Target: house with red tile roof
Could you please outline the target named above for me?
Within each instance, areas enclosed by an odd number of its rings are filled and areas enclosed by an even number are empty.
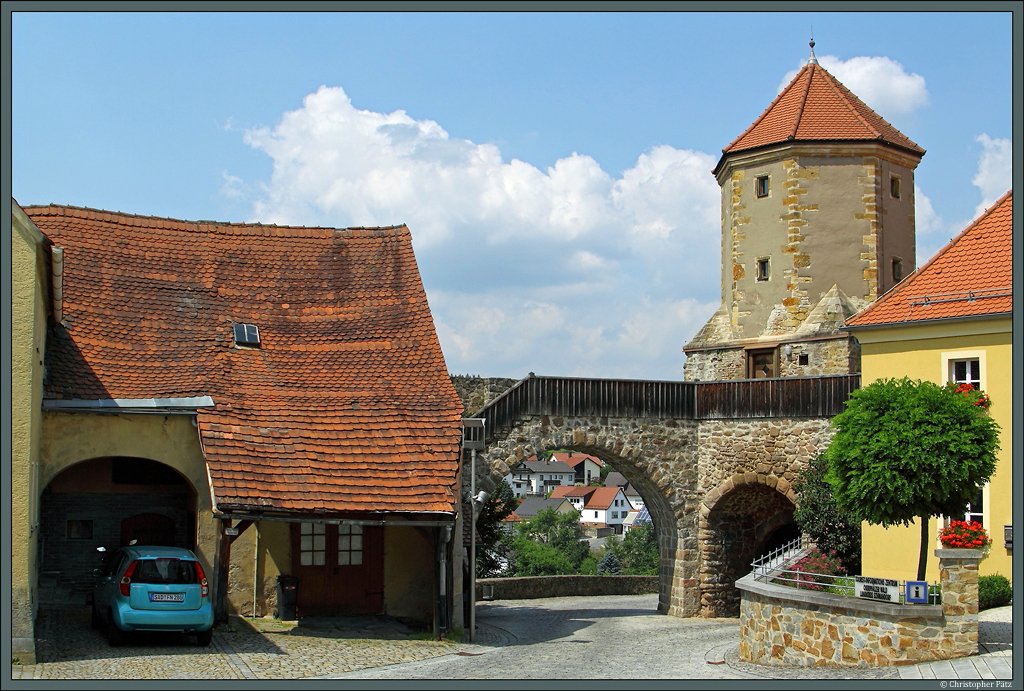
[[[278,575],[298,577],[298,614],[382,613],[450,626],[453,567],[452,547],[459,504],[462,406],[448,376],[406,226],[335,229],[167,219],[64,206],[19,207],[12,199],[12,216],[23,237],[20,272],[37,296],[20,307],[35,331],[24,335],[30,388],[26,520],[38,522],[38,547],[24,557],[29,589],[39,598],[46,585],[30,583],[36,569],[77,601],[89,590],[96,546],[114,547],[131,540],[192,548],[216,577],[215,594],[224,606],[249,615],[274,614]]]
[[[913,271],[915,260],[914,171],[926,151],[861,101],[816,61],[812,47],[810,60],[752,124],[724,148],[713,172],[721,188],[722,231],[721,307],[683,349],[687,357],[683,370],[687,381],[832,375],[858,372],[860,365],[856,340],[840,329],[844,321],[879,297]]]
[[[1004,538],[1004,527],[1012,526],[1013,451],[1012,316],[1013,260],[1012,246],[1013,196],[1011,190],[920,268],[866,308],[847,320],[845,329],[859,341],[864,385],[878,379],[907,377],[939,383],[960,382],[985,391],[992,401],[988,412],[1002,428],[996,471],[964,515],[945,518],[981,521],[994,540],[988,555],[980,564],[980,574],[1012,573],[1012,541]],[[865,524],[862,530],[862,568],[865,575],[898,579],[915,578],[918,553],[905,547],[919,542],[920,526],[885,528]],[[943,521],[935,520],[926,578],[938,580],[938,562],[932,554]]]
[[[553,452],[549,459],[565,463],[574,470],[576,483],[587,485],[600,479],[600,474],[604,464],[598,457],[580,452],[566,451],[568,452]]]

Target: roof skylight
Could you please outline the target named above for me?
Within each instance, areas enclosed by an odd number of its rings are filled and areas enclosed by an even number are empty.
[[[260,347],[260,339],[258,327],[252,324],[235,323],[234,326],[234,338],[236,346],[241,346]]]

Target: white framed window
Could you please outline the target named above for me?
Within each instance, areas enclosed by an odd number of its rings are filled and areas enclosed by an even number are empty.
[[[954,382],[959,383],[969,383],[975,388],[986,389],[986,352],[982,350],[964,350],[962,351],[950,351],[941,353],[941,368],[940,381],[944,383]]]
[[[986,386],[986,350],[963,350],[955,351],[941,352],[942,370],[941,375],[943,383],[968,383],[976,389],[984,390]],[[983,525],[987,525],[984,508],[988,505],[989,483],[979,489],[974,501],[969,504],[962,520],[979,522]],[[961,520],[960,516],[947,517],[946,524],[951,520]]]

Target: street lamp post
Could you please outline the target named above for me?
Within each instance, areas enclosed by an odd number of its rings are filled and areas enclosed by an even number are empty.
[[[463,447],[471,451],[471,481],[470,496],[471,518],[469,607],[469,636],[470,642],[475,642],[475,596],[476,574],[476,521],[478,508],[485,501],[487,496],[485,492],[481,492],[483,499],[478,496],[476,490],[476,466],[477,450],[485,447],[485,420],[481,418],[464,418],[463,423],[464,428]]]

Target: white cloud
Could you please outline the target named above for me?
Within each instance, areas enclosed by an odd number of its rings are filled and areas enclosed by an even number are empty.
[[[1012,147],[1011,140],[998,138],[994,139],[985,134],[981,134],[975,139],[982,144],[983,150],[979,158],[978,170],[971,182],[981,190],[982,200],[976,207],[975,216],[979,216],[1012,187]]]
[[[220,189],[221,194],[230,199],[238,199],[244,196],[244,187],[242,179],[236,176],[228,174],[227,171],[222,171],[222,176],[224,181]]]
[[[528,370],[555,375],[681,377],[682,345],[717,307],[720,270],[719,189],[710,171],[716,159],[705,153],[658,146],[639,156],[636,165],[614,180],[589,156],[573,152],[544,170],[519,160],[503,161],[497,146],[452,138],[437,122],[414,119],[402,110],[387,114],[355,109],[341,87],[321,87],[275,126],[247,131],[245,141],[273,158],[273,174],[252,215],[262,222],[335,226],[409,224],[449,369],[493,376],[523,376]]]
[[[832,55],[818,57],[819,64],[827,70],[870,107],[884,117],[909,113],[928,104],[928,94],[924,77],[915,73],[907,73],[900,63],[887,57],[875,56],[857,56],[844,61]],[[779,87],[779,93],[789,83],[799,70],[793,70],[784,77]]]

